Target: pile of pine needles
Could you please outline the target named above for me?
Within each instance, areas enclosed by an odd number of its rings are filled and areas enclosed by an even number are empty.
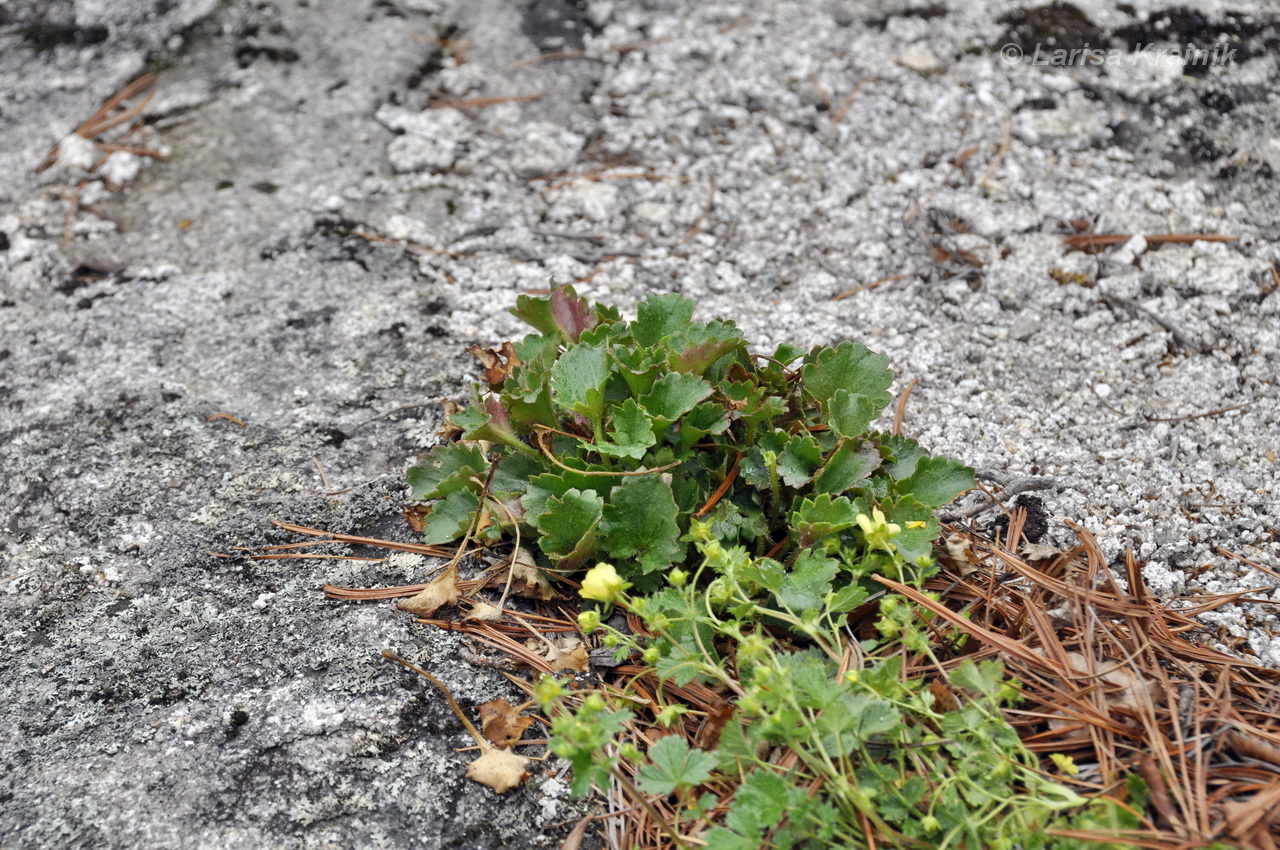
[[[1123,835],[1064,831],[1060,837],[1152,848],[1191,848],[1218,842],[1266,850],[1280,844],[1280,673],[1209,647],[1206,629],[1195,616],[1232,603],[1256,602],[1245,593],[1160,601],[1150,594],[1131,552],[1120,577],[1108,565],[1094,537],[1070,522],[1079,543],[1068,551],[1026,544],[1021,534],[1026,513],[1015,508],[1003,538],[990,539],[960,524],[948,526],[940,573],[927,582],[928,595],[887,579],[882,583],[930,612],[934,660],[901,648],[904,676],[924,679],[940,703],[953,700],[946,674],[965,660],[1002,659],[1010,676],[1021,683],[1023,699],[1005,713],[1030,750],[1043,756],[1042,769],[1086,797],[1109,797],[1139,814],[1142,828]],[[615,664],[608,649],[565,656],[553,648],[578,639],[575,582],[551,572],[555,598],[514,601],[497,612],[478,595],[485,586],[501,585],[510,556],[478,579],[458,582],[457,619],[420,618],[420,622],[466,633],[488,653],[468,653],[469,660],[505,670],[527,692],[538,674],[573,674],[581,694],[597,693],[620,709],[623,686],[630,688],[624,705],[638,713],[627,732],[641,751],[672,731],[658,727],[656,716],[673,703],[687,708],[675,730],[693,746],[712,749],[735,709],[722,695],[696,682],[682,687],[660,682],[639,662]],[[607,847],[674,848],[675,801],[656,796],[641,797],[625,776],[605,789],[607,812],[580,822],[563,846],[576,848],[593,822],[601,822]],[[304,550],[327,542],[364,545],[459,559],[462,553],[443,548],[331,534],[299,526],[283,526],[314,540],[256,552],[255,558],[316,557]],[[336,599],[384,599],[417,594],[426,584],[364,591],[326,586],[326,593]],[[848,632],[857,639],[876,637],[877,603],[851,613]],[[1135,775],[1149,788],[1149,802],[1140,812],[1132,807],[1128,780]],[[705,786],[721,800],[721,814],[736,790],[730,780]],[[1065,776],[1050,754],[1068,755],[1078,770]],[[546,744],[544,739],[525,739],[515,746]]]

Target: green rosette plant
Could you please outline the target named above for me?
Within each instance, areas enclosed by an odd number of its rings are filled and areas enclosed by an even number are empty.
[[[930,456],[910,439],[869,429],[889,402],[893,377],[886,358],[852,341],[805,351],[785,344],[769,355],[753,353],[741,331],[731,321],[696,322],[693,301],[679,294],[652,295],[639,305],[635,320],[624,320],[615,308],[589,304],[569,286],[559,286],[546,297],[521,296],[512,312],[537,331],[495,350],[471,349],[485,367],[486,384],[474,387],[471,404],[448,419],[462,438],[430,450],[408,473],[413,499],[432,502],[423,527],[426,543],[444,544],[471,534],[495,541],[519,528],[523,540],[534,540],[547,565],[566,572],[606,560],[639,592],[655,589],[673,566],[687,566],[691,521],[702,518],[723,546],[737,546],[786,570],[805,569],[818,554],[844,566],[843,577],[827,579],[847,587],[872,571],[908,580],[917,578],[939,530],[934,509],[974,486],[972,469],[946,458]],[[883,545],[889,527],[896,527],[892,547]]]

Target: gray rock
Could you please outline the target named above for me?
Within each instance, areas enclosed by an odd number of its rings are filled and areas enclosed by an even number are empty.
[[[1202,4],[1203,15],[1252,14],[1259,32],[1234,63],[1179,73],[1165,62],[1061,68],[1002,62],[1004,3],[974,2],[927,20],[895,5],[874,14],[841,4],[788,3],[767,7],[597,2],[524,16],[497,1],[329,4],[104,2],[6,7],[0,46],[0,597],[3,632],[0,771],[8,781],[0,822],[3,847],[554,846],[573,818],[561,778],[540,777],[502,799],[463,778],[465,737],[439,695],[377,656],[392,647],[437,673],[467,707],[512,689],[502,676],[462,664],[456,635],[420,628],[388,605],[327,603],[318,586],[413,583],[429,575],[428,562],[252,561],[206,554],[297,540],[270,520],[408,539],[399,513],[404,465],[434,440],[440,397],[458,395],[476,368],[460,351],[524,332],[506,309],[554,276],[627,311],[648,292],[680,290],[700,300],[700,315],[734,317],[761,348],[856,338],[884,351],[911,393],[904,429],[927,446],[1007,477],[1053,476],[1051,542],[1068,542],[1065,518],[1083,523],[1115,563],[1133,545],[1156,592],[1227,592],[1272,582],[1222,549],[1276,569],[1280,211],[1268,162],[1280,130],[1275,10],[1261,0]],[[94,170],[109,151],[77,141],[76,168],[36,172],[51,150],[145,67],[159,73],[147,124],[123,142],[158,153]],[[1150,245],[1124,267],[1062,247],[1075,218],[1106,234],[1229,233],[1238,242]],[[1234,606],[1209,617],[1228,649],[1280,664],[1274,608]],[[1141,0],[1128,15],[1096,2],[1079,4],[1101,33],[1144,21],[1159,5]],[[427,108],[443,99],[546,95],[463,111]],[[940,64],[927,75],[892,61],[910,44]],[[409,239],[409,251],[357,233]]]

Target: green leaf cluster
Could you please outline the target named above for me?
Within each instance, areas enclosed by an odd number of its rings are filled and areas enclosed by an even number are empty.
[[[957,462],[929,456],[910,440],[867,430],[888,403],[892,376],[886,358],[852,341],[804,352],[783,345],[770,356],[753,354],[740,330],[729,321],[698,322],[693,301],[678,294],[653,295],[638,305],[636,319],[624,320],[615,309],[591,305],[565,285],[541,299],[522,295],[514,312],[538,332],[486,355],[488,386],[476,386],[471,405],[450,418],[463,440],[431,450],[408,472],[413,498],[433,503],[423,530],[428,543],[447,543],[474,531],[495,539],[518,525],[551,565],[566,570],[608,559],[640,590],[655,588],[665,569],[686,563],[691,520],[706,511],[718,536],[759,556],[771,551],[784,561],[798,559],[804,550],[860,547],[857,516],[879,507],[893,523],[923,522],[900,537],[898,571],[928,552],[937,530],[931,510],[973,486],[972,471]]]

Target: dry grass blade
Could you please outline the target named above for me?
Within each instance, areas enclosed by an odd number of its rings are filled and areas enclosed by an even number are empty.
[[[1063,243],[1066,247],[1091,253],[1099,253],[1103,248],[1124,243],[1133,238],[1136,234],[1101,234],[1085,233],[1066,237]],[[1191,234],[1150,234],[1143,237],[1149,245],[1172,244],[1189,244],[1196,241],[1215,242],[1231,242],[1238,241],[1238,237],[1205,233],[1195,233]]]

